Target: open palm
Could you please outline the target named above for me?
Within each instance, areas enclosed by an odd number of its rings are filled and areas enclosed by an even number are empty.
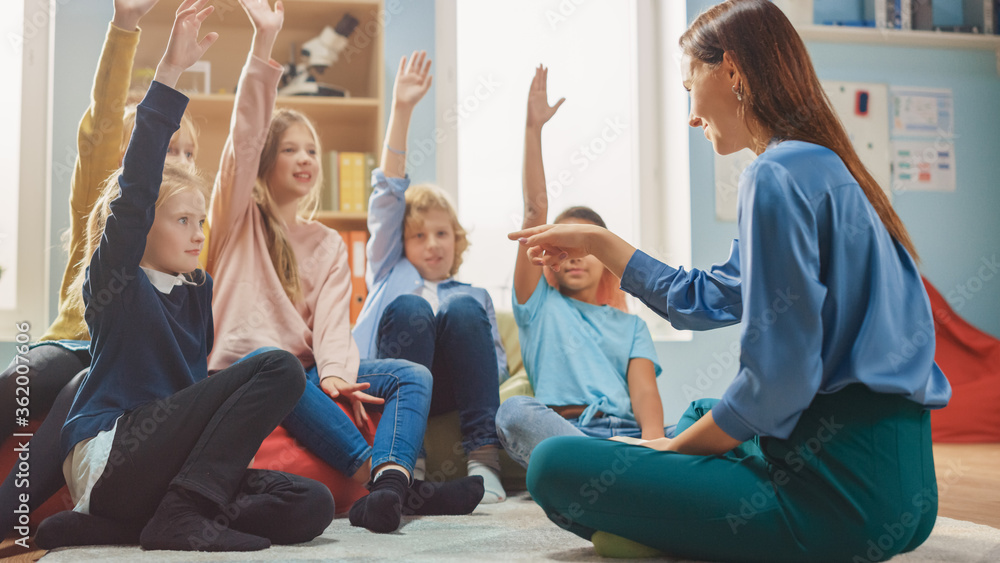
[[[281,0],[276,1],[273,11],[270,6],[268,0],[240,0],[241,5],[253,24],[255,30],[262,33],[277,33],[283,25],[284,11]]]
[[[554,106],[549,106],[547,99],[547,73],[548,69],[539,64],[536,70],[529,92],[527,110],[527,125],[530,127],[539,127],[546,123],[556,112],[565,100],[565,98],[561,98]]]
[[[409,60],[403,56],[395,81],[393,95],[395,103],[404,106],[414,106],[426,93],[429,89],[433,78],[429,71],[432,61],[426,57],[426,52],[420,51],[412,54]]]

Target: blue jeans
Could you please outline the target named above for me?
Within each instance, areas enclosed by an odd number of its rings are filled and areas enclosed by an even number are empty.
[[[533,397],[523,396],[514,396],[506,400],[497,412],[496,425],[500,441],[510,457],[525,467],[528,466],[530,455],[537,445],[547,438],[555,436],[587,436],[606,439],[615,436],[641,437],[641,429],[637,421],[606,414],[592,419],[587,426],[579,425],[579,418],[567,419]],[[667,437],[673,435],[674,425],[664,428]]]
[[[400,360],[361,360],[357,381],[372,385],[364,392],[385,399],[384,405],[365,404],[367,410],[382,413],[377,427],[373,446],[369,446],[352,419],[321,388],[316,366],[306,371],[307,384],[302,397],[282,423],[291,436],[333,468],[348,476],[354,475],[370,456],[373,468],[388,462],[399,464],[411,472],[423,440],[430,401],[432,379],[426,369],[419,365]],[[270,349],[262,348],[247,355],[244,359]]]
[[[379,358],[402,358],[429,368],[434,380],[430,415],[458,410],[463,448],[467,453],[483,446],[499,444],[495,424],[496,413],[499,406],[499,378],[491,325],[485,309],[472,296],[454,295],[443,300],[436,316],[426,300],[416,295],[401,295],[391,302],[380,320],[377,338],[377,354]]]

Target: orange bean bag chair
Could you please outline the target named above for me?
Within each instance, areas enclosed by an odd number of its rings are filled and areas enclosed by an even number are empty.
[[[950,382],[953,392],[950,402],[945,408],[931,411],[932,437],[934,442],[949,443],[967,443],[1000,442],[1000,341],[976,328],[956,314],[946,300],[925,278],[924,284],[930,298],[934,319],[936,351],[935,360]]]

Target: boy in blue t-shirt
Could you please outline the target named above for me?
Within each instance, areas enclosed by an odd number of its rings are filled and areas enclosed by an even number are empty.
[[[623,436],[645,439],[664,438],[663,413],[656,380],[661,370],[647,325],[640,318],[606,304],[612,275],[593,255],[571,260],[564,267],[543,276],[543,268],[530,260],[525,246],[520,247],[515,267],[513,308],[520,335],[523,359],[535,397],[515,396],[504,402],[497,413],[497,433],[509,456],[527,467],[532,449],[545,438],[560,435],[585,435],[604,438]],[[528,98],[524,175],[524,229],[546,223],[547,203],[541,148],[541,130],[564,100],[551,107],[547,103],[546,83],[547,69],[537,68]],[[586,223],[607,227],[599,214],[586,207],[570,207],[557,217],[555,223]]]

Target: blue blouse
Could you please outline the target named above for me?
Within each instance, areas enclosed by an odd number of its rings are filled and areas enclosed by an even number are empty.
[[[917,267],[905,248],[892,239],[861,188],[837,154],[824,147],[800,141],[773,142],[740,177],[738,211],[739,239],[728,261],[707,271],[675,269],[636,251],[625,270],[621,286],[679,328],[699,330],[740,323],[741,360],[738,373],[713,410],[713,419],[729,435],[742,441],[757,435],[787,438],[816,395],[836,392],[849,384],[861,383],[878,393],[899,394],[930,409],[945,407],[952,393],[949,383],[934,361],[935,342],[932,310]]]

